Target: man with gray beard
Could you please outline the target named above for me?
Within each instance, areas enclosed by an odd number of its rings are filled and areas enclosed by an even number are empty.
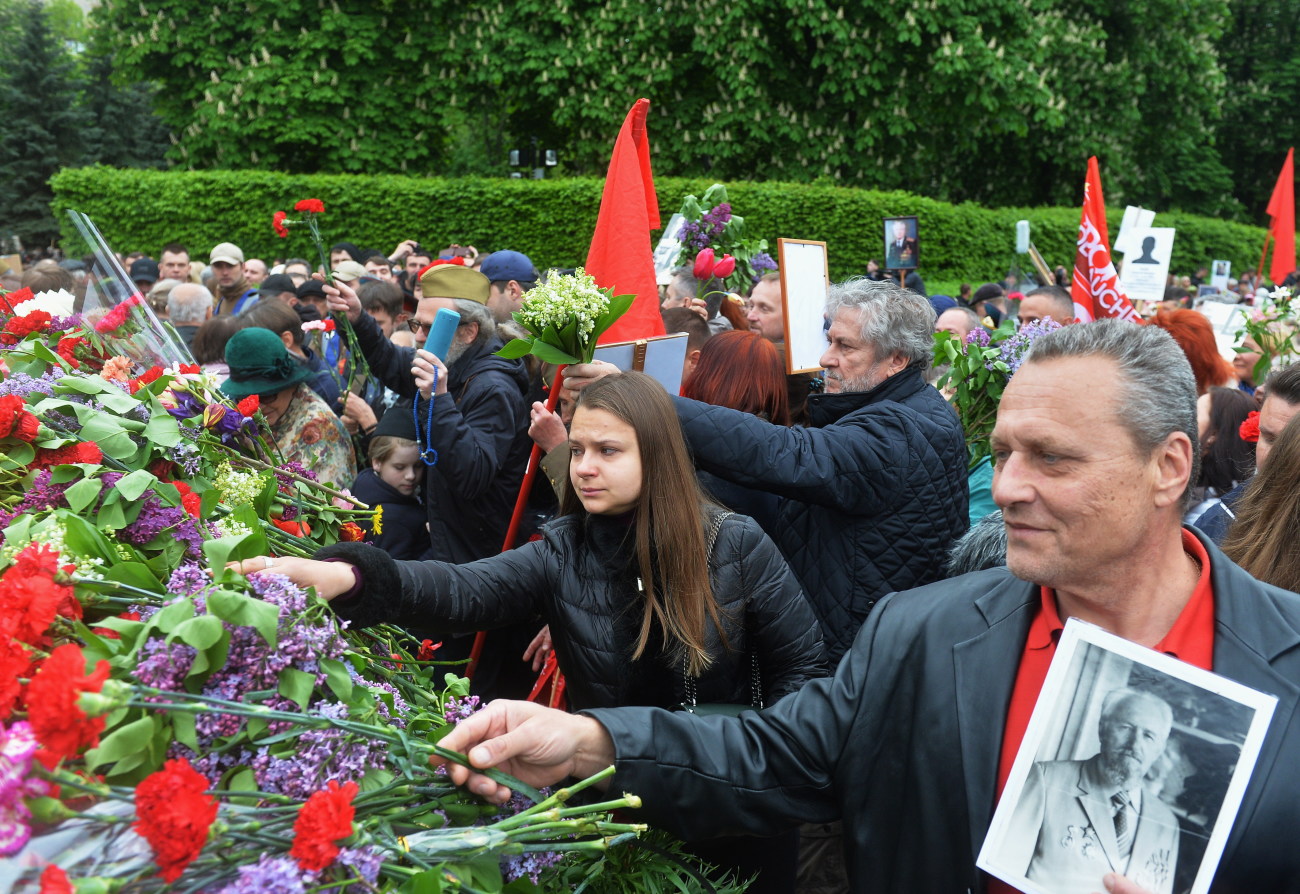
[[[1020,846],[1021,852],[1006,859],[1025,859],[1025,876],[1055,891],[1087,893],[1096,890],[1099,876],[1108,871],[1122,874],[1151,891],[1166,894],[1172,890],[1178,853],[1179,825],[1174,812],[1153,792],[1144,790],[1143,778],[1165,748],[1172,726],[1172,710],[1164,700],[1150,693],[1132,689],[1117,689],[1106,694],[1099,719],[1100,752],[1087,760],[1040,761],[1032,767],[1016,809],[1006,840]]]

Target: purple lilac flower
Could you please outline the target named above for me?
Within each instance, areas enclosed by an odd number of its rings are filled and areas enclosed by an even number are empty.
[[[0,511],[0,543],[4,543],[4,531],[13,519],[26,512],[47,510],[67,507],[65,494],[71,484],[51,484],[52,472],[46,469],[39,472],[23,498],[12,510]]]
[[[971,330],[967,335],[965,340],[968,345],[977,345],[981,347],[987,347],[990,343],[990,337],[989,333],[982,325]]]
[[[563,857],[562,852],[538,851],[503,857],[500,861],[500,865],[503,876],[503,880],[507,883],[526,877],[534,884],[539,884],[539,876],[545,869],[558,863]]]
[[[750,265],[754,275],[755,280],[761,277],[764,273],[777,270],[778,267],[774,259],[766,252],[757,252],[750,258]]]
[[[216,894],[305,894],[308,885],[316,882],[319,873],[303,871],[293,859],[285,856],[273,857],[267,854],[262,854],[257,864],[240,866],[238,880],[221,889]]]
[[[290,461],[279,467],[276,476],[281,490],[292,490],[295,480],[287,475],[280,474],[281,471],[288,472],[311,481],[318,481],[316,474],[297,461]]]
[[[171,574],[167,586],[168,593],[192,597],[197,596],[211,583],[211,579],[203,566],[195,562],[184,562]]]
[[[197,654],[197,649],[184,643],[168,643],[162,639],[150,639],[141,646],[134,676],[142,685],[172,692],[184,691],[185,680]]]
[[[194,444],[192,438],[182,441],[169,450],[168,457],[180,467],[186,477],[191,478],[199,474],[201,466],[201,456],[198,449]]]
[[[52,318],[49,328],[51,332],[64,332],[82,327],[84,323],[83,318],[81,314],[75,313],[65,317],[56,316]]]
[[[448,697],[444,707],[444,718],[450,723],[456,724],[485,707],[478,696],[471,695],[461,699],[454,697]]]
[[[346,890],[350,892],[365,892],[373,890],[369,887],[377,882],[380,869],[384,861],[385,856],[383,851],[373,846],[367,846],[359,848],[342,848],[337,858],[337,862],[354,870],[366,884],[349,886]]]
[[[61,368],[55,367],[48,372],[38,378],[22,373],[14,373],[0,382],[0,396],[16,395],[25,398],[34,393],[39,393],[49,396],[53,396],[55,383],[63,374]]]
[[[342,782],[359,781],[369,769],[384,766],[387,760],[387,745],[382,742],[354,735],[332,726],[321,729],[308,730],[298,737],[294,750],[284,757],[274,756],[263,749],[250,763],[259,787],[264,790],[304,800],[331,780]],[[347,706],[341,703],[322,703],[311,709],[310,714],[337,720],[350,717]]]

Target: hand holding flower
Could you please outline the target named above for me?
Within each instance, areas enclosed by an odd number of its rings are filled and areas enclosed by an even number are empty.
[[[359,319],[362,313],[362,307],[356,292],[346,283],[336,280],[332,284],[326,283],[323,288],[327,298],[329,312],[344,314],[348,321],[355,324]],[[314,274],[313,278],[323,281],[323,276],[319,274]]]
[[[300,588],[313,587],[322,599],[329,601],[349,592],[355,585],[354,566],[343,562],[327,562],[294,557],[275,557],[259,556],[247,560],[229,563],[226,567],[246,576],[256,573],[282,574]]]

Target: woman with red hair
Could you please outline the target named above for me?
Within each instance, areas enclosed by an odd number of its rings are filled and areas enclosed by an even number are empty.
[[[704,343],[695,369],[683,385],[682,396],[719,406],[727,407],[756,415],[781,425],[790,425],[789,400],[784,364],[779,352],[772,342],[749,330],[733,330],[714,335]],[[753,518],[769,534],[775,530],[779,500],[776,495],[735,484],[704,471],[696,471],[702,488],[724,506]]]
[[[682,396],[719,406],[723,406],[760,416],[772,422],[783,425],[789,425],[789,401],[784,366],[779,352],[772,342],[749,330],[732,330],[714,335],[704,343],[696,368],[683,385]]]
[[[1198,396],[1206,394],[1209,389],[1216,386],[1235,385],[1236,377],[1233,367],[1221,354],[1215,339],[1212,325],[1206,316],[1195,310],[1180,309],[1159,311],[1152,322],[1169,332],[1182,349],[1192,368],[1196,382]]]

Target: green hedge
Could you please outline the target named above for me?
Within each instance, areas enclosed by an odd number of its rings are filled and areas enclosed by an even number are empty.
[[[116,251],[156,253],[169,241],[185,243],[198,260],[217,242],[234,241],[251,257],[311,256],[309,240],[301,229],[281,241],[271,231],[272,212],[290,209],[297,199],[316,196],[326,204],[325,238],[389,251],[402,239],[415,238],[434,250],[456,241],[486,249],[513,248],[527,253],[539,266],[573,267],[584,260],[599,206],[604,181],[595,178],[545,180],[408,178],[396,176],[294,175],[257,171],[155,171],[94,167],[63,170],[53,178],[54,208],[63,223],[65,240],[74,238],[63,212],[70,207],[90,215]],[[867,258],[881,258],[881,217],[914,214],[920,217],[922,275],[938,280],[979,282],[1001,277],[1016,260],[1013,230],[1018,219],[1030,219],[1034,242],[1050,265],[1072,265],[1079,215],[1078,208],[989,209],[971,204],[954,205],[910,194],[804,184],[727,183],[734,209],[746,217],[749,232],[774,244],[777,236],[827,241],[833,280],[863,272]],[[1264,236],[1264,229],[1187,214],[1171,213],[1159,215],[1158,224],[1177,227],[1173,270],[1188,274],[1216,257],[1231,260],[1235,271],[1255,267]],[[655,182],[665,223],[687,192],[703,193],[710,181],[661,177]],[[1121,210],[1107,212],[1112,236],[1117,232]]]

